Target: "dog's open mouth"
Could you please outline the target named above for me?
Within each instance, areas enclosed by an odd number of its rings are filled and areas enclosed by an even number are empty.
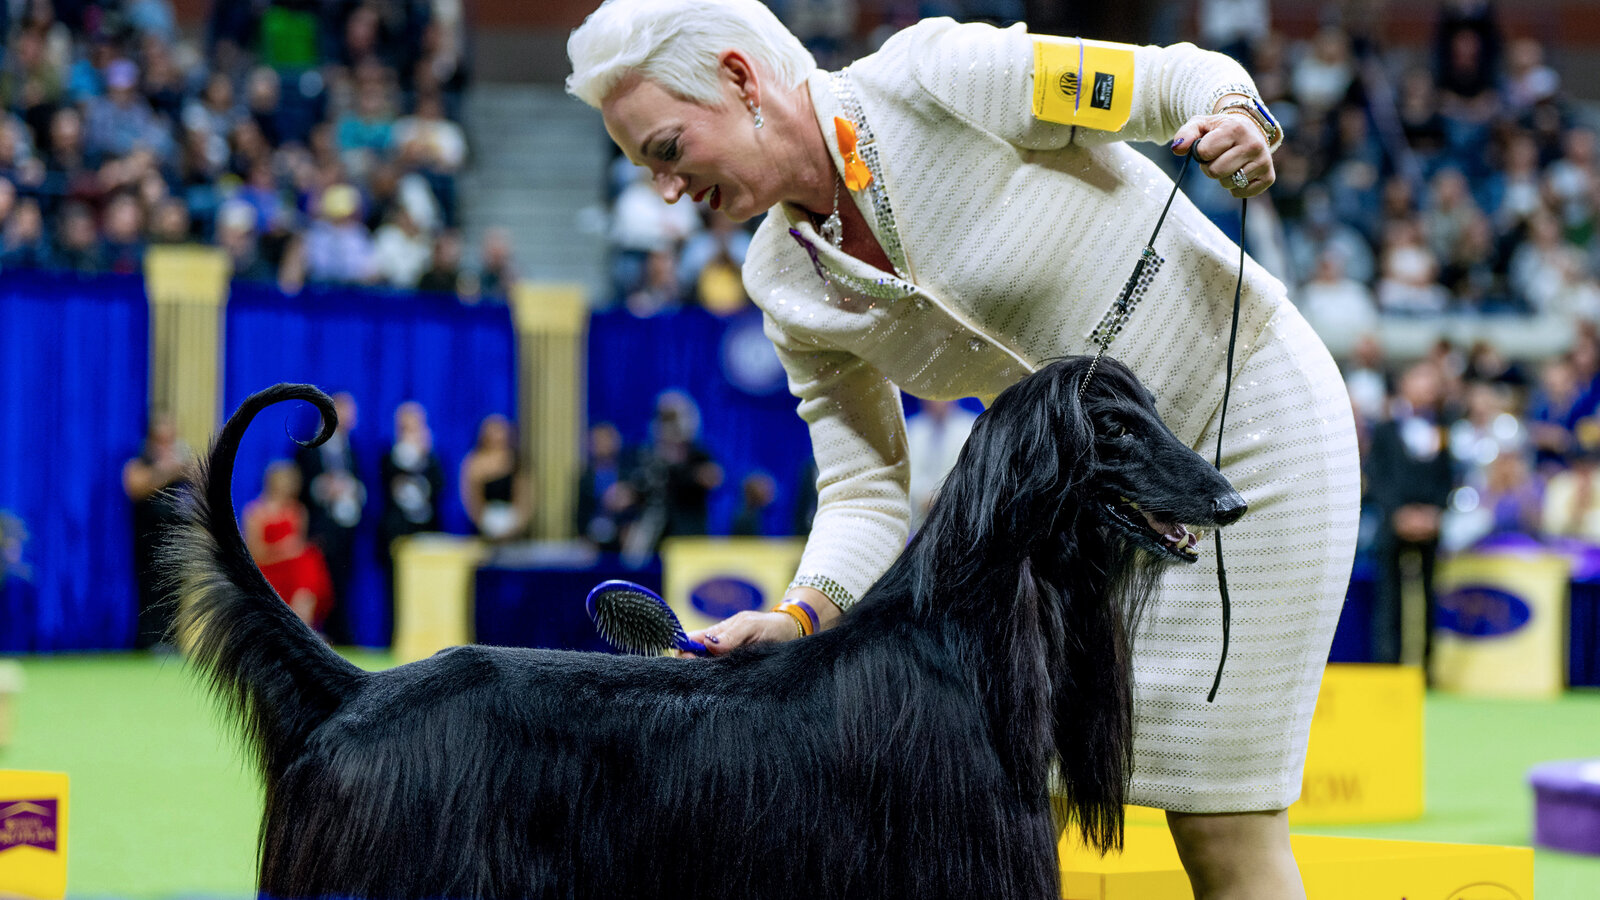
[[[1181,523],[1167,522],[1140,508],[1139,504],[1124,497],[1102,503],[1106,521],[1148,551],[1187,563],[1194,563],[1199,557],[1200,534]]]

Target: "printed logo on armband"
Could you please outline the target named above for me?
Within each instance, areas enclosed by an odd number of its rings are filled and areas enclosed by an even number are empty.
[[[1105,131],[1117,131],[1125,126],[1131,114],[1134,66],[1134,49],[1131,45],[1034,35],[1034,84],[1032,113],[1041,120]]]

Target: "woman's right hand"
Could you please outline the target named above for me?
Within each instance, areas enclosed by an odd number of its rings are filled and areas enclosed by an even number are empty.
[[[719,656],[739,647],[755,643],[786,641],[800,636],[795,619],[783,612],[768,612],[744,611],[705,629],[687,634],[688,639],[704,644],[711,655]]]

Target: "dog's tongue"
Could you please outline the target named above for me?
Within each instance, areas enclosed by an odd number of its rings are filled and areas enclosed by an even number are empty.
[[[1187,529],[1184,524],[1173,524],[1157,519],[1147,512],[1141,510],[1150,528],[1155,531],[1162,534],[1165,540],[1176,547],[1194,547],[1198,542],[1198,537]]]

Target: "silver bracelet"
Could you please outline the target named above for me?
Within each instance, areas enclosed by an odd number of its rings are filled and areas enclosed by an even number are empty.
[[[791,590],[797,587],[806,587],[820,592],[838,607],[841,612],[848,610],[856,601],[855,597],[835,581],[826,576],[814,574],[798,575],[790,584],[787,590]]]

